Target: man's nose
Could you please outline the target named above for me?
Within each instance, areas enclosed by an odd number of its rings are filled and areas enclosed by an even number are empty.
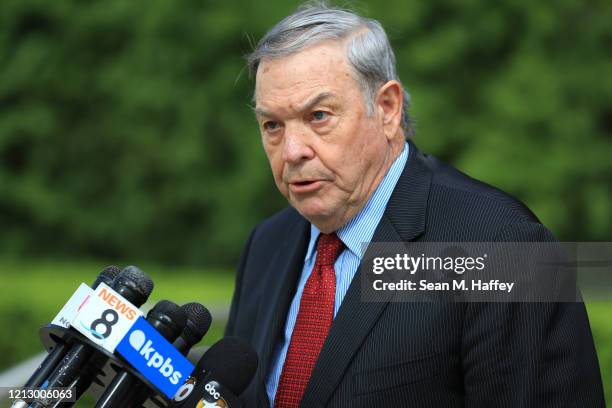
[[[283,149],[283,161],[291,163],[297,163],[301,161],[310,159],[314,157],[314,152],[308,141],[309,140],[304,130],[297,127],[288,127],[285,130],[285,141]]]

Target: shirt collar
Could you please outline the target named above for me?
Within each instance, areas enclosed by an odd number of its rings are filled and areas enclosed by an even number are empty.
[[[374,192],[366,204],[355,217],[346,224],[336,231],[337,235],[351,252],[361,260],[362,256],[362,243],[369,243],[374,235],[374,232],[381,219],[393,191],[399,179],[408,159],[409,147],[408,143],[405,143],[403,150],[390,167],[387,173]],[[309,246],[306,254],[305,261],[308,262],[313,255],[315,248],[315,244],[320,233],[317,227],[311,223],[311,230]]]

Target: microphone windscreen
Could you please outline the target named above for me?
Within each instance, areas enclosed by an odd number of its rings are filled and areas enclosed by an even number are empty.
[[[120,269],[116,266],[112,265],[113,266],[108,266],[103,269],[98,275],[92,286],[93,289],[97,288],[98,285],[102,282],[110,286],[116,277],[120,273]]]
[[[210,311],[202,305],[196,302],[192,302],[183,305],[181,308],[187,315],[187,324],[182,335],[188,344],[193,345],[200,341],[210,328],[212,321],[212,317]]]
[[[187,320],[187,314],[177,305],[175,303],[168,300],[161,300],[147,313],[147,320],[153,320],[153,319],[161,321],[167,324],[171,324],[180,329],[179,334],[185,327]]]
[[[126,266],[120,273],[115,280],[114,285],[118,284],[123,284],[128,286],[139,293],[143,298],[148,298],[152,291],[154,286],[152,279],[136,266]]]
[[[101,271],[100,275],[104,276],[108,278],[113,279],[120,273],[120,269],[116,266],[115,265],[111,265],[106,267]]]

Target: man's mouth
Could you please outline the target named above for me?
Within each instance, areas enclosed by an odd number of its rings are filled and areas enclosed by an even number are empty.
[[[317,190],[322,187],[323,181],[321,180],[302,180],[289,183],[289,189],[294,193],[308,193],[313,192]]]
[[[299,186],[304,186],[312,183],[316,181],[314,180],[308,180],[304,181],[298,181],[291,184],[295,184]]]

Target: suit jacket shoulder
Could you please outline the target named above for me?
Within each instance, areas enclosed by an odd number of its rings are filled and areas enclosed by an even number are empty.
[[[520,201],[508,193],[468,176],[455,168],[444,163],[432,156],[423,155],[423,159],[432,175],[428,204],[426,229],[428,241],[496,241],[504,229],[516,224],[527,223],[541,224],[538,218]]]

